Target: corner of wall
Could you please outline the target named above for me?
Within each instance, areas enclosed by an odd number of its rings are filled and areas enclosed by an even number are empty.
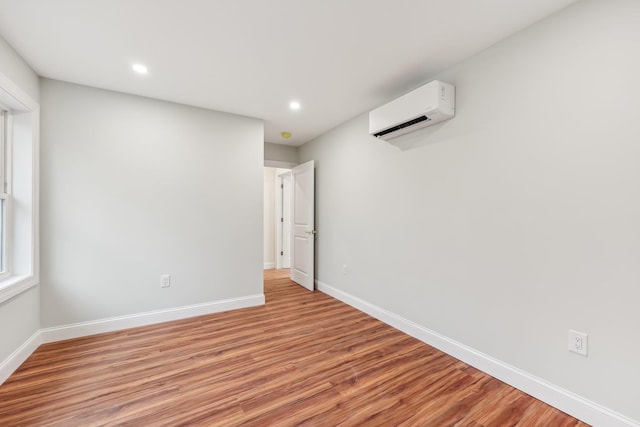
[[[0,37],[0,69],[0,73],[4,74],[32,99],[37,102],[39,101],[39,81],[38,76],[28,63],[20,55],[4,38]]]

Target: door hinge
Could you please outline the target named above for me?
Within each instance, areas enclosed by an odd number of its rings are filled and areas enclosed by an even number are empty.
[[[283,256],[283,251],[282,252],[281,250],[280,255]]]
[[[284,222],[284,218],[280,218],[280,222]]]
[[[285,188],[284,187],[282,183],[281,185],[281,189]]]

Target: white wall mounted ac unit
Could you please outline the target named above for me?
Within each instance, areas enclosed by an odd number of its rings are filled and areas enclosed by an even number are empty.
[[[455,87],[454,85],[435,80],[374,110],[369,113],[369,134],[384,140],[389,140],[427,126],[452,118],[455,113]]]

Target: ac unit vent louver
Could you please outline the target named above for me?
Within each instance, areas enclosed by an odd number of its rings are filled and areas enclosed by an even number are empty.
[[[388,129],[374,134],[375,137],[381,137],[388,134],[395,132],[401,129],[409,127],[421,122],[427,121],[431,120],[429,118],[423,115],[423,116],[417,118],[400,124]]]

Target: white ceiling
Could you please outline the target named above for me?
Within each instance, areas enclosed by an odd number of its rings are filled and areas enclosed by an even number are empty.
[[[259,118],[265,120],[265,141],[300,145],[350,118],[384,103],[428,81],[430,76],[478,52],[570,4],[576,0],[63,0],[0,0],[0,35],[19,52],[38,74],[45,77]],[[130,69],[132,62],[142,62],[150,68],[148,76],[135,75]],[[297,112],[290,111],[287,104],[293,99],[299,100],[303,107]],[[280,131],[289,131],[294,135],[288,140],[281,139]]]

